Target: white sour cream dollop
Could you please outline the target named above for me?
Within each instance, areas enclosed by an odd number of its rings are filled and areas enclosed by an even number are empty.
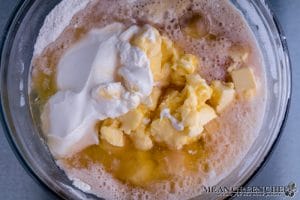
[[[132,26],[127,29],[121,23],[114,23],[103,28],[91,30],[86,37],[73,46],[64,54],[59,62],[57,69],[57,78],[58,92],[50,98],[45,107],[42,116],[43,128],[47,136],[49,149],[57,157],[68,157],[93,144],[98,144],[98,134],[95,126],[97,121],[112,118],[118,117],[137,107],[143,100],[151,94],[153,86],[153,78],[150,67],[150,62],[145,53],[140,49],[130,44],[130,39],[142,29],[136,26]],[[146,26],[147,30],[154,27]]]

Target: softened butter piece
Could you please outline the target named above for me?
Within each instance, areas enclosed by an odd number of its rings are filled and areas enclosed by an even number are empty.
[[[229,106],[232,101],[234,100],[235,96],[235,92],[233,83],[224,83],[224,84],[220,81],[212,81],[211,85],[213,92],[211,99],[209,101],[210,103],[219,114],[228,106]]]
[[[160,97],[162,92],[160,88],[156,87],[154,87],[150,96],[149,97],[148,101],[150,101],[147,104],[147,108],[148,108],[152,111],[154,111],[157,107],[158,101]]]
[[[200,79],[197,81],[189,82],[189,80],[186,86],[183,91],[183,96],[185,99],[183,105],[179,108],[180,114],[181,112],[181,117],[185,126],[186,127],[190,127],[194,125],[196,123],[198,123],[199,113],[199,109],[205,104],[206,100],[210,98],[211,94],[211,90],[209,86],[205,82],[201,82]],[[192,77],[197,79],[201,76],[198,77],[197,75],[198,78],[194,77]]]
[[[125,142],[123,132],[117,128],[106,126],[102,126],[100,130],[101,135],[101,139],[103,139],[107,141],[110,144],[114,146],[121,147],[123,147]]]
[[[212,91],[210,87],[198,76],[191,76],[187,86],[185,88],[185,93],[186,98],[183,105],[179,109],[181,112],[181,117],[184,125],[189,131],[189,137],[197,137],[201,134],[203,130],[203,126],[212,120],[217,116],[213,108],[205,103],[212,95]]]
[[[171,67],[171,63],[168,62],[163,64],[162,63],[160,75],[159,79],[157,79],[156,83],[160,86],[165,87],[163,86],[168,86],[171,81],[171,74],[172,70]]]
[[[171,66],[172,70],[171,77],[172,83],[173,83],[180,86],[184,85],[186,82],[186,76],[194,73],[199,63],[198,58],[195,56],[191,54],[184,54],[177,60],[173,62],[175,63]]]
[[[244,67],[239,69],[231,71],[231,76],[236,90],[237,92],[241,92],[245,94],[248,97],[253,96],[256,90],[256,82],[254,74],[252,69],[248,67]]]
[[[130,134],[130,132],[137,129],[138,127],[142,122],[143,117],[143,113],[138,109],[135,109],[128,112],[128,113],[118,118],[121,123],[121,130],[123,130],[126,134]]]
[[[162,118],[164,119],[157,119],[152,122],[151,127],[151,131],[150,131],[153,138],[156,142],[167,144],[168,147],[172,149],[181,149],[183,146],[189,142],[189,138],[188,135],[186,135],[178,131],[173,127],[171,123],[167,118]]]
[[[180,58],[177,62],[175,66],[176,73],[184,74],[184,75],[188,74],[192,74],[195,70],[199,62],[197,57],[191,54],[185,54],[180,57]]]
[[[106,127],[110,126],[108,127],[119,128],[120,127],[120,123],[117,119],[113,119],[110,118],[106,119],[103,121],[102,120],[101,126],[108,126]]]
[[[175,46],[173,42],[168,38],[163,36],[162,39],[161,49],[162,55],[162,64],[164,64],[173,60],[178,60],[181,53],[181,51],[177,48]]]
[[[162,55],[161,48],[162,40],[159,32],[155,28],[147,26],[144,26],[142,32],[137,35],[133,38],[131,43],[135,46],[136,46],[145,52],[150,61],[150,65],[153,76],[155,81],[159,81],[163,76],[161,73],[162,69],[161,67]]]
[[[199,112],[195,109],[185,109],[187,110],[183,110],[182,115],[183,123],[186,128],[187,126],[189,136],[192,137],[196,137],[200,135],[202,133],[203,129],[203,125],[199,123],[201,117]]]
[[[249,48],[246,47],[241,45],[242,44],[233,44],[229,49],[228,54],[230,58],[231,58],[233,62],[232,63],[227,70],[228,73],[232,72],[232,71],[237,69],[241,64],[246,62],[248,57],[249,57],[249,52],[250,52]]]
[[[160,86],[168,86],[171,81],[171,75],[173,71],[171,68],[174,64],[179,58],[182,53],[181,52],[178,48],[176,48],[174,44],[171,40],[166,37],[162,37],[161,51],[162,55],[161,64],[161,69],[160,76],[158,81]]]
[[[199,119],[198,123],[202,125],[203,126],[212,120],[217,117],[217,116],[213,108],[208,105],[205,104],[200,108],[199,113]]]
[[[198,104],[200,105],[205,102],[209,99],[210,99],[212,94],[212,90],[211,88],[201,76],[197,74],[192,74],[187,77],[187,85],[192,86],[193,90],[194,90],[198,100]]]
[[[197,123],[199,116],[199,114],[196,109],[190,108],[185,107],[184,109],[184,106],[181,113],[182,119],[182,123],[183,123],[185,127],[190,127],[194,125],[196,123]]]
[[[165,94],[165,95],[162,102],[161,103],[159,107],[161,111],[162,110],[166,108],[169,108],[171,112],[171,113],[175,113],[172,111],[174,111],[180,107],[184,102],[185,99],[183,95],[178,91],[171,89]]]
[[[160,110],[169,109],[173,116],[183,124],[184,130],[178,132],[187,137],[186,144],[190,142],[201,134],[203,130],[203,126],[211,120],[217,116],[213,108],[206,104],[206,101],[211,98],[212,90],[205,80],[201,78],[201,75],[193,74],[186,76],[187,81],[184,89],[180,92],[175,90],[171,90],[167,93],[162,102],[160,106]],[[171,145],[169,141],[168,145]],[[170,134],[174,136],[174,134]],[[174,144],[170,146],[174,146]]]
[[[195,137],[199,136],[202,132],[203,130],[203,126],[210,122],[212,120],[216,118],[217,116],[213,108],[206,104],[204,104],[199,108],[201,109],[195,110],[190,109],[188,110],[183,110],[182,116],[184,125],[188,128],[190,137]]]
[[[153,147],[153,143],[150,137],[147,133],[145,128],[146,127],[142,125],[135,131],[134,131],[130,134],[130,138],[131,138],[136,148],[140,150],[145,150],[143,151],[149,150]]]
[[[151,134],[154,140],[158,142],[164,142],[170,148],[180,149],[183,146],[192,142],[200,136],[204,129],[203,126],[209,122],[217,116],[213,108],[206,104],[206,101],[211,98],[212,90],[205,80],[198,75],[193,74],[186,77],[187,81],[185,88],[181,92],[174,90],[169,90],[163,100],[159,107],[161,111],[165,109],[169,109],[173,116],[184,126],[184,130],[179,130],[172,124],[172,120],[165,118],[158,120],[154,120],[151,125]]]

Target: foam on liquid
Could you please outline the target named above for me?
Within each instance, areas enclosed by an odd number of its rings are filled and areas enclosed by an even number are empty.
[[[190,175],[183,173],[169,180],[154,183],[146,189],[125,184],[115,179],[100,164],[91,164],[85,169],[73,167],[63,160],[58,161],[59,166],[63,169],[70,178],[77,178],[91,186],[90,192],[104,198],[111,199],[185,199],[199,195],[202,186],[215,184],[232,171],[246,154],[258,134],[265,105],[263,71],[261,56],[258,51],[252,35],[244,20],[236,10],[226,0],[192,0],[188,1],[178,0],[167,1],[153,0],[130,0],[124,1],[94,0],[83,10],[77,13],[73,18],[70,24],[55,42],[50,44],[41,55],[34,58],[32,79],[33,83],[33,107],[40,107],[56,92],[55,73],[55,68],[61,56],[70,46],[81,38],[93,27],[102,27],[116,21],[122,22],[126,25],[148,23],[159,29],[162,34],[166,35],[187,52],[197,55],[201,60],[201,66],[199,70],[200,75],[209,81],[215,79],[226,80],[226,71],[230,63],[227,56],[227,50],[234,43],[239,43],[250,46],[251,52],[248,64],[252,66],[260,86],[256,96],[250,101],[239,99],[216,120],[210,126],[206,127],[207,133],[204,137],[205,149],[209,154],[200,163],[197,174]],[[209,24],[209,35],[204,39],[192,39],[183,33],[184,20],[199,12]]]

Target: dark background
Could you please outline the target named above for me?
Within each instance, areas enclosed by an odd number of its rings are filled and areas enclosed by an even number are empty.
[[[286,185],[292,181],[296,183],[299,191],[300,185],[300,134],[299,130],[300,116],[300,90],[297,89],[300,88],[300,31],[300,0],[269,0],[267,2],[279,20],[284,30],[288,43],[292,62],[293,80],[293,86],[292,101],[286,127],[283,132],[279,142],[264,168],[260,170],[258,174],[250,181],[249,185],[257,186]],[[29,176],[18,162],[6,140],[1,125],[0,127],[0,199],[7,200],[22,200],[26,199],[35,200],[40,200],[57,199],[45,191]],[[15,6],[20,1],[14,0],[0,0],[0,36],[2,36],[4,27]],[[268,199],[281,199],[284,197],[269,197]],[[300,199],[300,193],[298,192],[294,199]],[[254,199],[266,199],[268,198],[251,198]]]

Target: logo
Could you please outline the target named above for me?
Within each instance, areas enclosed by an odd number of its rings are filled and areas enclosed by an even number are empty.
[[[217,196],[228,197],[251,197],[249,196],[256,197],[274,197],[279,196],[284,197],[295,197],[297,190],[296,183],[292,182],[291,181],[288,185],[268,186],[251,186],[241,187],[215,186],[211,186],[203,187],[202,190],[205,193],[213,193],[217,195]]]
[[[289,197],[294,197],[296,192],[297,192],[297,188],[295,183],[293,182],[291,182],[286,186],[285,191],[285,195]]]

